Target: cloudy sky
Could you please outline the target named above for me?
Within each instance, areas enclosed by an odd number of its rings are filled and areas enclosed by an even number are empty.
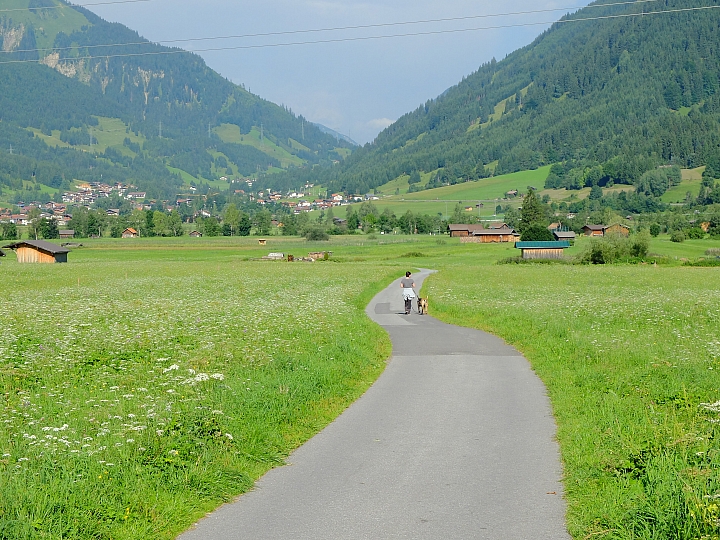
[[[188,50],[227,49],[198,52],[216,72],[262,97],[290,108],[297,114],[336,130],[362,144],[370,141],[393,121],[454,85],[494,57],[499,60],[511,52],[530,43],[555,20],[565,13],[587,5],[589,0],[507,0],[503,2],[483,0],[263,0],[150,0],[143,2],[88,7],[104,19],[125,24],[151,41],[161,41],[255,35],[250,37],[179,42],[172,44]],[[366,40],[362,38],[416,33],[403,37]],[[458,19],[453,21],[398,24],[440,19]],[[316,42],[289,46],[277,45],[297,42]],[[543,13],[518,13],[554,9]],[[306,30],[335,29],[316,32]]]

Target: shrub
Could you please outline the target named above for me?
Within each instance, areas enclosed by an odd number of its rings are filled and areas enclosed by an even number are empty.
[[[621,235],[609,235],[602,238],[593,239],[587,249],[579,256],[579,262],[586,264],[610,264],[624,259],[628,259],[632,258],[639,259],[646,257],[648,253],[650,244],[650,234],[646,231],[642,231],[630,237],[625,237]]]
[[[720,248],[710,248],[705,251],[705,255],[712,256],[720,256]]]
[[[693,261],[695,262],[688,261],[684,262],[682,266],[703,267],[720,267],[720,259],[702,259],[704,260]]]
[[[581,258],[582,262],[593,264],[606,264],[614,261],[614,256],[611,247],[607,242],[600,240],[593,240],[588,248]]]
[[[684,231],[687,239],[703,239],[705,236],[705,232],[699,227],[694,227]]]
[[[673,242],[684,242],[686,238],[685,232],[681,231],[675,231],[670,235],[670,240]]]
[[[526,228],[523,232],[520,239],[522,241],[551,241],[555,240],[553,234],[544,226],[540,224],[533,224]]]
[[[307,229],[304,236],[307,240],[312,241],[327,241],[331,238],[329,236],[323,228],[319,226],[314,226]]]
[[[641,231],[630,238],[630,252],[633,257],[644,258],[648,253],[650,245],[650,234],[646,231]]]
[[[656,223],[652,223],[654,224],[651,224],[649,229],[651,237],[656,237],[660,235],[661,229],[660,225]]]

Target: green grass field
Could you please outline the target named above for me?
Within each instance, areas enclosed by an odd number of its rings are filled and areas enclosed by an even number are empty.
[[[80,30],[84,25],[88,25],[89,21],[80,13],[68,7],[57,9],[51,9],[44,12],[40,11],[35,12],[27,11],[28,5],[28,0],[4,0],[2,5],[3,9],[11,12],[9,17],[16,24],[21,23],[34,25],[35,31],[35,36],[38,48],[51,48],[58,32],[63,31],[69,34],[74,30]],[[52,2],[57,6],[61,3]]]
[[[233,124],[223,124],[212,129],[225,143],[241,144],[251,146],[280,161],[283,169],[291,165],[300,166],[305,162],[302,159],[290,153],[286,150],[278,146],[266,137],[261,138],[261,132],[259,128],[253,127],[249,134],[243,134],[238,126]]]
[[[681,183],[677,186],[672,187],[665,193],[661,196],[661,200],[666,203],[677,203],[684,202],[689,191],[693,197],[697,197],[701,186],[702,176],[705,166],[694,169],[687,169],[682,171],[682,178]]]
[[[509,204],[516,207],[521,204],[521,199],[504,199],[506,192],[516,189],[520,192],[526,192],[529,185],[541,190],[551,167],[545,166],[536,170],[514,173],[413,193],[402,193],[408,189],[408,176],[403,176],[379,187],[376,191],[384,197],[372,203],[382,212],[387,207],[398,216],[408,211],[418,214],[441,215],[445,217],[451,216],[457,203],[474,208],[471,212],[487,219],[494,218],[495,206]],[[431,173],[421,174],[421,185],[426,185],[430,178]],[[334,209],[336,216],[343,217],[348,207]],[[474,205],[483,202],[483,208],[478,210]],[[386,195],[396,192],[396,188],[400,190],[400,195]],[[361,202],[351,206],[359,207]]]
[[[272,237],[264,247],[255,238],[89,239],[62,265],[19,265],[11,252],[0,264],[1,292],[13,305],[0,313],[0,385],[2,396],[0,443],[0,538],[171,538],[209,510],[252,486],[252,482],[339,414],[376,379],[390,353],[388,336],[365,317],[363,310],[372,295],[405,270],[422,267],[440,270],[426,281],[422,293],[430,296],[430,313],[448,322],[487,329],[521,349],[547,386],[559,428],[570,529],[573,538],[654,539],[709,539],[718,536],[720,480],[718,377],[720,366],[720,274],[716,268],[684,268],[681,260],[698,258],[720,241],[700,240],[673,243],[663,236],[653,240],[651,251],[668,258],[661,264],[592,266],[494,264],[518,253],[511,245],[478,245],[438,236],[356,235],[313,244],[297,238]],[[254,261],[272,250],[301,256],[312,250],[332,250],[331,261],[308,264]],[[567,254],[579,254],[589,242],[582,237]]]

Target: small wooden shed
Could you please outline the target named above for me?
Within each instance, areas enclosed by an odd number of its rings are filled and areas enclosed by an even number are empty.
[[[135,238],[139,237],[139,235],[137,231],[133,228],[127,228],[122,232],[121,237],[124,238]]]
[[[522,259],[561,259],[563,256],[563,250],[570,247],[570,241],[523,241],[515,243],[515,247],[521,249]]]
[[[553,230],[552,233],[556,240],[563,241],[561,240],[574,241],[576,238],[576,233],[573,231],[569,231]]]
[[[67,254],[71,251],[64,247],[46,241],[38,240],[27,240],[13,243],[3,247],[16,251],[18,263],[67,263]]]
[[[60,239],[73,239],[75,235],[75,231],[71,229],[68,229],[64,230],[59,230],[59,235]]]

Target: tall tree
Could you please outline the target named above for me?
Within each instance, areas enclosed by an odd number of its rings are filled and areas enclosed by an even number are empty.
[[[240,218],[240,212],[235,204],[231,202],[225,210],[224,221],[230,228],[231,236],[238,234],[238,230]]]
[[[545,206],[538,197],[534,189],[528,189],[528,191],[522,202],[522,206],[520,212],[520,221],[518,225],[518,228],[521,233],[527,228],[533,225],[547,225]]]

